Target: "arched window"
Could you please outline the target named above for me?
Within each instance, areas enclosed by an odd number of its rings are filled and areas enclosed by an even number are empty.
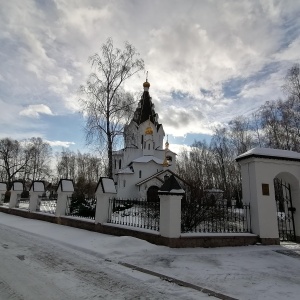
[[[143,148],[144,140],[144,136],[142,134],[141,139],[141,148]]]
[[[143,177],[142,176],[142,171],[140,169],[139,174],[139,178]]]
[[[148,145],[148,150],[150,150],[150,142]]]
[[[121,159],[119,159],[119,169],[121,169]]]

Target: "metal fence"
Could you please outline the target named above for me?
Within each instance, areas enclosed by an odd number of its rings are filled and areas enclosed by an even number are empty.
[[[3,195],[0,194],[0,198],[1,196],[0,202],[0,206],[8,207],[9,205],[9,200],[5,198],[5,194],[1,194]]]
[[[183,205],[182,210],[181,231],[184,233],[192,233],[196,232],[203,233],[251,233],[250,224],[250,205],[239,205],[238,207],[234,205],[219,204],[209,205],[193,204],[195,205]]]
[[[67,200],[66,215],[95,220],[95,215],[97,199],[95,197],[87,198],[83,196],[72,196],[67,198]]]
[[[38,200],[39,202],[38,206],[37,207],[37,211],[45,213],[54,214],[55,214],[56,210],[57,202],[57,195],[55,196],[50,197],[52,198],[43,198]]]
[[[0,194],[0,204],[3,204],[5,200],[5,194]]]
[[[150,202],[144,199],[118,199],[114,198],[109,200],[108,223],[130,226],[158,231],[159,231],[160,207],[160,202]]]
[[[16,208],[27,210],[29,210],[29,208],[30,198],[20,198],[18,197],[17,199]]]

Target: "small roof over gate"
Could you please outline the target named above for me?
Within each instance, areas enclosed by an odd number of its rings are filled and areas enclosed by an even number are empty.
[[[268,148],[254,148],[238,156],[236,159],[237,162],[251,157],[263,158],[272,159],[277,159],[295,161],[300,161],[300,153],[293,151],[276,149]]]

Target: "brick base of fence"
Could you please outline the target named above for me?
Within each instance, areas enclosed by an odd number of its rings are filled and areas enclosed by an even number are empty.
[[[279,244],[279,239],[261,239],[254,235],[232,235],[224,236],[226,235],[206,236],[189,236],[187,237],[183,236],[179,238],[167,238],[160,235],[142,231],[138,231],[133,227],[131,229],[107,225],[96,224],[90,221],[87,221],[83,219],[78,219],[67,217],[58,217],[49,214],[35,213],[17,209],[11,209],[0,206],[0,212],[14,215],[26,218],[34,219],[53,223],[68,226],[111,235],[122,236],[130,236],[147,241],[153,244],[167,246],[173,248],[205,247],[215,247],[238,246],[254,245],[254,244],[258,243],[270,245],[271,244]]]
[[[273,238],[260,238],[260,243],[264,245],[280,245],[280,239],[278,238],[279,239]]]

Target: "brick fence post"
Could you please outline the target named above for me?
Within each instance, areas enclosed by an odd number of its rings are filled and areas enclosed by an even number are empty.
[[[39,196],[41,196],[41,194],[45,192],[44,182],[42,181],[33,181],[30,188],[30,196],[29,211],[32,212],[39,211],[40,205]]]
[[[58,186],[57,191],[57,203],[55,215],[56,217],[63,216],[66,214],[67,207],[68,197],[71,197],[74,191],[74,187],[73,180],[69,179],[61,179]]]
[[[17,207],[18,202],[18,198],[19,200],[21,196],[20,194],[24,191],[24,187],[22,182],[21,182],[16,181],[12,183],[11,193],[10,197],[9,208],[13,208]]]
[[[0,205],[2,205],[4,201],[5,195],[7,190],[7,186],[6,183],[2,182],[0,182]]]
[[[181,234],[181,200],[185,192],[180,185],[176,179],[174,174],[167,179],[158,192],[160,200],[160,232],[161,236],[171,238],[179,238]]]
[[[98,223],[102,224],[107,222],[108,218],[109,203],[109,199],[115,196],[117,194],[113,179],[109,178],[101,177],[97,185],[95,195],[97,199],[96,209],[95,216],[95,221],[96,225]]]

